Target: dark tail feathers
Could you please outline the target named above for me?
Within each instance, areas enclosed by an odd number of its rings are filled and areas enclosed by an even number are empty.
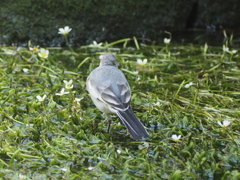
[[[128,129],[130,133],[135,140],[141,139],[142,137],[146,138],[150,136],[142,124],[129,107],[126,111],[116,111],[116,112],[118,116],[122,121],[123,123]]]

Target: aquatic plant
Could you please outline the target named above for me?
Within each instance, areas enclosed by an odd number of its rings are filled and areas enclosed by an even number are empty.
[[[40,51],[24,47],[0,47],[0,178],[7,179],[221,179],[239,179],[240,175],[239,166],[240,161],[239,150],[240,143],[239,139],[240,97],[239,89],[240,65],[238,52],[231,54],[224,52],[221,44],[220,47],[170,44],[166,53],[164,43],[157,45],[140,44],[136,38],[129,38],[110,43],[102,43],[100,48],[89,45],[74,49],[74,53],[70,50],[58,47],[46,48],[50,53],[44,56],[37,56]],[[132,98],[133,110],[150,133],[150,138],[144,141],[134,141],[124,127],[117,118],[113,117],[110,133],[107,132],[107,125],[101,112],[96,109],[86,91],[85,86],[86,77],[99,63],[98,56],[105,52],[111,52],[116,54],[120,68],[125,74],[132,89]],[[136,59],[149,59],[139,75]],[[131,41],[135,46],[127,45]]]

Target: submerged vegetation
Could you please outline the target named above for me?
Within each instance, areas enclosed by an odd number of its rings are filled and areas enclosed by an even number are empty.
[[[142,44],[135,38],[129,38],[110,43],[94,43],[77,49],[49,48],[34,47],[30,43],[28,47],[0,47],[0,144],[0,178],[9,179],[222,179],[240,179],[240,160],[240,133],[239,128],[240,108],[240,59],[237,50],[227,48],[228,42],[217,47],[186,45],[179,45],[171,44],[170,40],[158,46]],[[150,133],[150,138],[144,141],[135,141],[130,137],[125,128],[114,115],[110,133],[107,133],[107,125],[102,114],[93,104],[85,89],[85,81],[87,76],[99,63],[98,56],[105,52],[116,53],[120,69],[124,72],[132,89],[132,109]],[[127,44],[133,42],[133,47]]]

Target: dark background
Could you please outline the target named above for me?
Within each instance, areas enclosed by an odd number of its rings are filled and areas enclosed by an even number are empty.
[[[225,29],[229,33],[235,32],[237,35],[240,24],[240,1],[236,0],[197,0],[154,0],[150,1],[146,0],[86,0],[43,0],[39,1],[31,0],[1,0],[0,13],[0,45],[26,45],[30,39],[33,44],[44,46],[65,46],[65,41],[62,35],[58,35],[58,28],[68,26],[73,29],[69,35],[69,39],[72,46],[79,46],[90,43],[94,40],[99,41],[112,41],[135,36],[140,39],[146,38],[156,42],[159,38],[167,35],[163,31],[169,31],[176,34],[181,34],[181,32],[193,32],[192,29],[196,32],[209,32],[222,35],[222,30]]]

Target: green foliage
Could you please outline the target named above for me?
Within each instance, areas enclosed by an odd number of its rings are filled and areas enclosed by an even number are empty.
[[[129,38],[110,43],[94,44],[83,46],[74,52],[59,48],[48,48],[49,54],[47,58],[40,58],[37,51],[22,47],[0,47],[0,178],[7,179],[174,179],[239,179],[240,175],[239,166],[240,161],[239,150],[239,116],[240,96],[239,92],[240,62],[238,53],[233,54],[222,51],[222,47],[203,47],[188,45],[149,46],[139,43],[137,38]],[[101,112],[95,108],[85,89],[85,81],[87,76],[99,63],[98,56],[106,51],[116,53],[121,70],[125,73],[132,89],[132,109],[150,132],[150,138],[144,141],[135,141],[131,139],[125,128],[114,115],[110,133],[107,133],[107,125]],[[149,61],[141,67],[137,63],[137,59],[145,59]],[[218,123],[228,119],[230,125],[222,128]],[[69,89],[65,89],[65,94],[61,96],[57,95],[69,82]],[[180,139],[176,141],[171,138],[173,134],[181,135]],[[128,46],[128,42],[132,42],[137,46],[133,47]],[[47,97],[42,101],[36,96]],[[118,47],[123,44],[123,48]]]

